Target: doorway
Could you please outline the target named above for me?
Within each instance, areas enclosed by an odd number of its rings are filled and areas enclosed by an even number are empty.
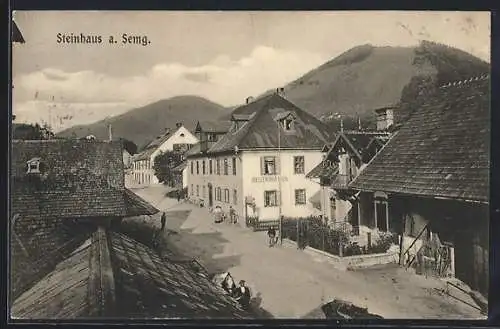
[[[208,186],[208,195],[209,203],[209,207],[213,207],[213,189],[212,184],[209,183]]]

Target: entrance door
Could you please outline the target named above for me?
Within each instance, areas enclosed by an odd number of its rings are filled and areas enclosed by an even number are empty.
[[[213,207],[213,189],[211,184],[208,184],[208,193],[209,203],[209,207]]]
[[[377,226],[378,229],[382,231],[386,231],[388,230],[387,223],[387,215],[386,202],[382,201],[376,201],[375,205],[376,205]]]

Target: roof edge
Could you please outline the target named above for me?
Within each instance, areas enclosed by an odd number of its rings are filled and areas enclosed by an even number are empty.
[[[99,226],[92,236],[92,240],[89,263],[89,270],[88,301],[90,308],[97,311],[97,316],[104,316],[109,317],[115,315],[116,304],[114,272],[112,267],[110,251],[106,229],[102,226]]]

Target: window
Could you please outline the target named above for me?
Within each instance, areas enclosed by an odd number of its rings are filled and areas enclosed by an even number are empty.
[[[194,191],[193,184],[191,184],[190,194],[193,195],[194,195]]]
[[[278,192],[275,190],[271,190],[273,191],[265,191],[264,194],[264,207],[274,207],[278,205]]]
[[[217,201],[221,201],[221,189],[222,188],[218,187],[216,189],[216,199]]]
[[[196,170],[198,176],[199,174],[199,161],[196,161]]]
[[[183,153],[187,151],[189,148],[189,144],[185,143],[175,143],[177,144],[173,144],[172,148],[174,152],[179,152]]]
[[[217,159],[216,162],[216,174],[219,175],[220,175],[220,159]]]
[[[285,130],[293,130],[293,120],[290,118],[284,120],[284,126]]]
[[[224,158],[224,164],[223,162],[224,168],[224,175],[228,175],[228,159],[226,158]]]
[[[199,185],[197,185],[196,188],[196,196],[199,196]]]
[[[34,158],[28,161],[27,162],[27,173],[40,173],[40,158]]]
[[[190,162],[191,168],[191,174],[194,174],[194,162],[192,161]]]
[[[294,159],[294,173],[297,174],[304,174],[305,172],[305,163],[304,156],[295,156]]]
[[[233,175],[236,175],[236,159],[234,156],[232,159],[232,169]]]
[[[229,203],[230,203],[230,194],[229,189],[225,189],[224,192],[224,202]]]
[[[210,158],[209,163],[209,174],[211,175],[213,172],[212,160]]]
[[[202,163],[202,172],[204,176],[206,173],[206,169],[205,160],[203,160]]]
[[[213,142],[217,141],[217,134],[213,133],[207,133],[207,140],[211,142]]]
[[[237,200],[238,202],[237,195],[237,191],[235,188],[233,191],[233,204],[236,205],[237,205]]]
[[[304,189],[296,189],[295,192],[295,204],[298,205],[305,205],[306,203],[306,190]]]
[[[203,193],[202,191],[202,197],[205,198],[206,198],[206,186],[203,186],[202,189]]]
[[[276,157],[261,157],[261,174],[264,175],[275,175],[279,172],[278,171],[276,167]]]

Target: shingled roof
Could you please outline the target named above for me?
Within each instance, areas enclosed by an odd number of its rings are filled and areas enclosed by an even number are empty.
[[[236,145],[240,150],[251,149],[256,149],[277,148],[279,144],[282,149],[321,149],[325,143],[332,140],[334,136],[325,124],[315,117],[309,114],[284,98],[276,94],[271,94],[244,105],[234,110],[232,116],[234,121],[235,119],[247,121],[238,129],[231,130],[209,149],[208,153],[215,153],[228,151],[232,151]],[[281,132],[280,143],[278,141],[278,127],[275,118],[284,112],[291,114],[295,117],[294,132]]]
[[[349,186],[354,189],[368,191],[382,191],[428,197],[439,197],[471,201],[488,202],[489,196],[490,83],[488,75],[444,85],[431,95],[424,95],[425,99],[422,105],[409,119],[356,179]]]
[[[309,172],[306,176],[308,178],[332,178],[338,174],[338,159],[335,150],[341,147],[349,148],[350,153],[357,157],[360,162],[366,163],[375,155],[376,151],[384,145],[390,137],[390,133],[386,132],[372,131],[345,131],[339,133],[333,143],[324,147],[327,153],[324,160]]]
[[[221,133],[227,133],[229,130],[231,126],[231,121],[226,120],[223,120],[219,121],[198,121],[197,126],[196,124],[195,132],[202,132]]]
[[[162,260],[153,250],[123,234],[99,228],[65,260],[60,262],[54,270],[14,301],[11,311],[12,317],[19,319],[68,319],[91,318],[139,318],[143,319],[160,318],[251,318],[250,314],[243,310],[219,288],[213,285],[206,275],[197,272],[186,263]]]
[[[13,141],[12,146],[11,169],[11,196],[12,204],[11,213],[23,216],[60,217],[74,218],[79,217],[122,216],[126,215],[125,203],[123,194],[124,188],[124,176],[122,154],[122,146],[120,142],[102,142],[83,140],[47,140],[31,141]],[[27,162],[35,158],[39,158],[40,174],[27,173]]]

